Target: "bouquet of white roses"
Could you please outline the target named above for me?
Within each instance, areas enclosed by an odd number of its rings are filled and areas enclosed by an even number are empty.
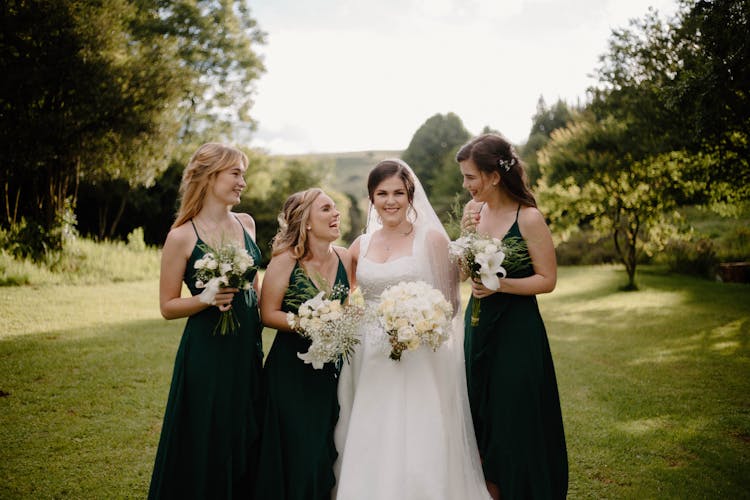
[[[323,291],[319,292],[315,297],[304,302],[299,306],[297,315],[292,312],[287,312],[287,322],[292,329],[311,339],[312,343],[306,353],[297,353],[298,357],[308,364],[312,364],[314,369],[322,369],[325,363],[332,362],[338,367],[342,359],[348,360],[359,340],[357,336],[357,326],[362,315],[363,307],[349,303],[342,303],[342,298],[347,296],[348,290],[340,285],[335,285],[330,293]]]
[[[449,337],[450,321],[453,312],[451,304],[446,300],[442,293],[425,282],[401,282],[386,289],[381,293],[377,313],[381,324],[388,335],[391,346],[390,359],[399,361],[404,350],[415,350],[421,345],[429,345],[434,351]]]
[[[249,255],[246,249],[233,243],[221,244],[216,250],[204,244],[198,245],[204,252],[203,257],[197,260],[194,264],[196,280],[195,287],[204,290],[198,298],[204,303],[215,305],[215,297],[221,287],[227,287],[238,288],[247,292],[252,288],[251,272],[256,269],[253,257]],[[219,321],[214,329],[214,334],[218,333],[222,335],[235,332],[239,326],[239,322],[232,308],[221,312]]]
[[[499,279],[506,277],[508,273],[525,265],[529,260],[525,242],[522,238],[509,238],[505,241],[489,236],[485,236],[472,231],[464,233],[459,239],[449,242],[449,254],[452,261],[457,262],[463,273],[471,278],[480,280],[485,287],[492,290],[497,290],[500,286]],[[475,298],[473,302],[471,320],[472,327],[478,325],[481,305],[480,300]]]

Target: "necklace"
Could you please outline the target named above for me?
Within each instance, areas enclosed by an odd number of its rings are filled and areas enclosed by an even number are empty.
[[[414,225],[412,223],[409,230],[405,232],[397,231],[391,231],[394,233],[403,237],[407,237],[408,236],[412,233],[414,229]],[[386,252],[390,254],[391,250],[391,243],[388,241],[384,241],[384,245]]]

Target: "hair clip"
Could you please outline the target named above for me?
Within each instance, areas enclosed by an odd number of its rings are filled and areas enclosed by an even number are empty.
[[[510,171],[511,167],[515,166],[516,162],[516,158],[511,156],[510,160],[506,160],[501,158],[498,158],[497,163],[497,168],[499,169],[503,169],[506,174]]]

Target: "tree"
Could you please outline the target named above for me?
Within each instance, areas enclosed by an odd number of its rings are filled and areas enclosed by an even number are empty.
[[[532,126],[527,141],[520,150],[520,155],[525,165],[530,184],[533,186],[541,176],[539,169],[539,165],[537,154],[549,140],[551,133],[558,128],[564,127],[571,118],[571,112],[567,104],[563,100],[558,100],[550,109],[547,105],[543,97],[544,96],[540,96],[537,105],[537,109],[535,114],[532,118]]]
[[[265,42],[265,34],[251,15],[249,3],[241,0],[226,1],[212,0],[143,0],[144,10],[151,22],[140,27],[148,36],[155,34],[169,39],[176,51],[175,58],[189,73],[189,82],[185,85],[180,108],[182,128],[180,137],[182,142],[204,142],[203,138],[244,139],[254,130],[256,125],[249,112],[252,106],[255,92],[255,82],[265,69],[261,58],[255,49]]]
[[[696,183],[690,181],[690,170],[685,169],[686,154],[674,152],[636,159],[629,153],[624,136],[629,133],[629,126],[610,117],[600,122],[591,112],[578,115],[567,127],[554,131],[549,142],[540,153],[540,166],[542,172],[540,202],[556,233],[564,237],[584,224],[591,224],[595,237],[608,236],[612,238],[617,253],[626,270],[628,277],[627,289],[636,289],[635,275],[640,251],[644,250],[644,239],[647,234],[651,234],[650,245],[662,246],[667,242],[658,239],[658,234],[669,234],[658,230],[668,224],[667,215],[677,207],[678,201],[696,188]]]
[[[256,221],[256,240],[262,251],[265,264],[271,257],[271,242],[278,229],[277,217],[280,212],[287,197],[295,192],[304,190],[313,186],[323,186],[332,169],[328,165],[297,159],[287,159],[273,158],[257,152],[249,152],[250,163],[246,176],[250,182],[236,210],[250,213]],[[349,198],[344,194],[325,186],[326,193],[333,198],[341,214],[341,235],[347,234],[351,228],[348,216],[350,211]]]
[[[61,246],[55,228],[75,203],[81,181],[103,190],[113,186],[124,186],[112,210],[101,214],[100,235],[113,235],[132,188],[151,185],[168,164],[181,126],[184,143],[196,138],[196,131],[209,132],[212,116],[219,122],[247,120],[246,111],[252,100],[252,83],[263,67],[253,48],[263,39],[243,2],[144,0],[137,2],[114,0],[105,3],[95,0],[10,0],[0,11],[3,32],[0,37],[0,69],[4,76],[0,89],[0,152],[2,156],[3,210],[0,226],[10,228],[24,219],[40,233],[38,253]]]
[[[155,165],[168,154],[166,137],[175,130],[171,109],[179,96],[171,82],[180,70],[176,65],[170,65],[164,55],[168,45],[154,38],[147,43],[129,36],[128,27],[135,19],[135,9],[127,1],[117,0],[104,4],[91,0],[31,0],[9,2],[2,10],[3,33],[0,48],[0,70],[4,75],[0,97],[0,142],[2,146],[5,209],[1,225],[8,227],[25,218],[36,224],[42,234],[40,251],[59,248],[62,242],[54,230],[68,208],[75,205],[78,184],[82,178],[107,175],[142,180],[152,179],[159,168]]]
[[[416,131],[407,148],[402,155],[402,159],[409,164],[419,178],[429,195],[432,190],[433,180],[437,177],[447,155],[457,147],[467,142],[470,136],[459,117],[452,112],[445,115],[437,114],[431,117]]]
[[[732,203],[750,197],[750,119],[750,16],[750,4],[743,0],[682,1],[676,17],[665,21],[652,9],[641,19],[632,20],[628,28],[613,31],[608,52],[602,55],[597,73],[602,86],[592,90],[593,99],[591,109],[600,117],[611,115],[630,124],[631,133],[627,135],[633,154],[641,157],[673,151],[686,151],[692,155],[703,156],[703,170],[693,171],[706,181],[706,189],[694,194],[694,202],[728,201]]]

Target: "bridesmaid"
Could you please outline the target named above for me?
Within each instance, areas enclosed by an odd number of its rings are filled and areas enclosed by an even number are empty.
[[[473,139],[459,150],[456,157],[463,177],[463,185],[474,199],[466,205],[463,224],[475,227],[478,232],[502,239],[523,238],[528,249],[529,264],[501,280],[501,286],[496,290],[487,289],[479,282],[472,282],[472,294],[465,318],[465,355],[470,404],[487,486],[494,499],[557,499],[566,497],[568,478],[567,454],[557,386],[548,340],[535,295],[552,291],[556,283],[556,259],[550,232],[530,190],[522,165],[511,145],[499,134],[485,134]],[[481,308],[478,326],[472,326],[470,318],[473,301],[480,300]]]
[[[330,362],[319,370],[300,360],[296,354],[307,352],[311,342],[289,328],[286,317],[288,311],[296,312],[301,302],[313,297],[321,290],[329,289],[334,285],[349,287],[351,257],[346,249],[331,245],[340,237],[339,214],[332,199],[320,189],[313,188],[293,194],[287,199],[279,216],[280,228],[273,242],[273,255],[265,276],[260,308],[264,325],[278,330],[265,364],[263,383],[265,403],[264,434],[262,442],[256,494],[257,499],[292,500],[329,500],[335,483],[333,465],[337,457],[333,435],[339,412],[337,397],[338,370]]]
[[[245,248],[257,263],[261,254],[254,241],[255,223],[249,215],[231,212],[231,207],[239,203],[242,190],[246,187],[244,176],[249,162],[245,154],[235,148],[215,143],[201,145],[184,171],[180,189],[181,201],[177,216],[163,246],[160,279],[160,310],[165,319],[188,318],[177,353],[149,494],[150,499],[184,498],[247,498],[252,494],[260,437],[260,383],[262,359],[261,328],[256,302],[257,281],[253,275],[253,289],[248,293],[225,287],[212,299],[196,287],[194,263],[204,255],[201,243],[213,245],[230,240]],[[234,310],[241,326],[234,334],[214,335],[213,330],[219,319],[220,311]],[[190,297],[181,297],[182,281],[192,293]]]

